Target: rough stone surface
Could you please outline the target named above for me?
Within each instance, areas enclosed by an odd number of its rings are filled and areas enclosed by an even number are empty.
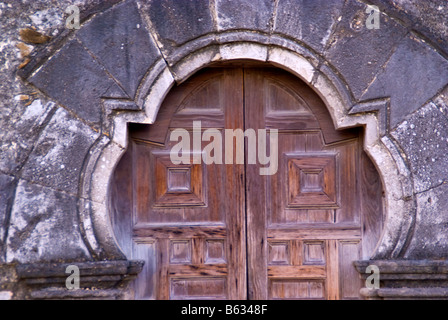
[[[342,13],[343,19],[338,23],[334,33],[331,37],[328,50],[328,59],[338,70],[342,74],[349,85],[355,97],[359,98],[368,86],[382,66],[386,63],[390,56],[398,41],[402,39],[407,32],[407,30],[389,17],[383,14],[379,15],[380,29],[368,29],[366,25],[369,14],[365,12],[367,7],[365,4],[355,0],[348,0],[344,6]]]
[[[445,259],[448,255],[448,239],[446,236],[446,231],[448,228],[448,181],[440,186],[418,194],[417,197],[417,216],[415,229],[414,233],[419,236],[413,238],[406,253],[405,258],[410,259]],[[446,167],[446,158],[445,165]]]
[[[270,24],[274,7],[274,2],[270,0],[252,1],[254,0],[216,0],[216,7],[218,31],[232,30],[237,29],[244,29],[255,30],[263,32],[268,32],[270,29]],[[238,7],[238,11],[234,9]]]
[[[171,0],[155,0],[148,3],[142,2],[142,11],[148,15],[157,37],[161,49],[167,56],[177,46],[211,32],[215,29],[208,0],[187,0],[183,1]]]
[[[433,99],[434,102],[440,112],[447,118],[448,118],[448,85],[438,96]]]
[[[448,25],[446,22],[448,7],[448,2],[444,0],[418,1],[410,0],[402,0],[398,1],[388,0],[370,0],[371,3],[376,5],[382,10],[388,14],[405,22],[407,26],[411,27],[426,37],[435,45],[439,47],[448,55]]]
[[[20,114],[13,114],[8,118],[8,126],[14,127],[15,130],[0,130],[0,170],[9,173],[17,173],[22,167],[38,138],[38,134],[45,126],[53,114],[55,109],[55,104],[51,102],[44,104],[40,99],[36,99],[23,109],[19,107],[17,108]]]
[[[39,261],[80,260],[89,259],[89,253],[80,235],[76,211],[76,198],[67,194],[21,180],[18,185],[13,207],[8,235],[6,261],[11,262],[30,263]]]
[[[6,233],[7,228],[6,227],[8,223],[9,217],[9,212],[12,205],[13,198],[16,184],[16,180],[14,177],[2,174],[0,174],[0,263],[4,261],[4,253],[3,251]]]
[[[279,1],[275,20],[274,31],[288,36],[303,42],[318,52],[322,52],[325,48],[335,25],[340,16],[344,1],[340,0],[334,0],[330,1],[324,0],[316,0],[312,1],[302,0],[286,0],[284,1]]]
[[[88,126],[78,120],[75,119],[66,111],[60,108],[55,114],[41,135],[23,170],[23,178],[27,179],[34,182],[73,194],[77,194],[79,179],[84,161],[92,144],[99,137],[99,133],[95,132]]]
[[[108,76],[105,71],[85,49],[77,40],[73,40],[65,46],[50,60],[45,65],[39,72],[31,77],[30,82],[63,105],[69,108],[82,118],[93,123],[99,123],[101,119],[101,97],[120,98],[126,98],[128,97],[113,79]]]
[[[14,264],[10,264],[0,263],[0,291],[6,292],[12,292],[13,296],[18,294],[17,281],[18,278],[17,275]]]
[[[92,176],[82,176],[80,169],[96,165],[88,162],[92,144],[102,152],[100,139],[117,141],[123,148],[126,144],[125,122],[136,120],[150,122],[155,119],[160,100],[175,81],[181,81],[205,64],[221,59],[247,57],[298,66],[290,70],[307,69],[306,80],[317,87],[323,81],[320,76],[332,70],[332,77],[342,77],[355,100],[343,94],[347,108],[383,101],[390,102],[390,128],[380,128],[387,134],[383,138],[400,146],[393,159],[404,157],[400,167],[409,167],[413,181],[402,202],[408,204],[417,199],[416,219],[405,255],[406,259],[444,259],[448,258],[447,213],[448,95],[448,31],[446,21],[448,6],[445,0],[414,1],[410,0],[313,0],[246,1],[208,0],[36,0],[0,1],[0,142],[0,262],[12,262],[0,265],[0,297],[16,298],[22,295],[13,271],[16,262],[27,263],[54,261],[66,262],[92,259],[80,233],[87,238],[93,257],[108,258],[115,248],[109,229],[106,206],[93,201],[91,191],[96,199],[104,203],[106,177],[97,180],[101,187],[80,191]],[[380,30],[367,30],[363,27],[366,3],[378,4],[382,12]],[[79,5],[83,24],[79,31],[64,29],[67,5]],[[52,38],[50,44],[31,44],[20,38],[19,29],[31,27]],[[147,115],[135,108],[114,111],[101,100],[108,97],[131,107],[137,91],[137,106],[145,105]],[[84,230],[80,231],[77,212],[80,203],[90,204],[95,209],[79,212]],[[61,291],[34,291],[34,297],[58,297]],[[288,47],[292,54],[280,55],[279,47]],[[109,173],[115,155],[108,154],[110,165],[105,167]],[[145,77],[144,90],[137,90]],[[108,234],[102,239],[96,239],[97,234]],[[115,131],[109,130],[113,122]]]
[[[433,49],[417,38],[410,36],[402,40],[382,71],[377,76],[375,80],[362,97],[362,99],[373,99],[381,97],[390,97],[391,101],[391,105],[390,124],[391,128],[402,122],[406,116],[412,113],[437,94],[448,82],[448,61]]]
[[[138,86],[148,69],[156,60],[160,55],[158,50],[151,38],[141,18],[136,5],[134,1],[127,1],[124,3],[116,6],[108,10],[103,14],[87,23],[77,34],[81,40],[123,87],[130,97],[134,97]],[[102,38],[102,42],[97,40]]]
[[[392,134],[398,142],[405,153],[409,163],[414,179],[414,188],[416,193],[422,192],[448,181],[448,168],[447,164],[448,146],[448,120],[434,103],[429,103],[417,111],[409,118],[398,126]]]
[[[81,13],[87,7],[105,3],[101,0],[62,0],[54,1],[32,0],[10,1],[0,1],[0,149],[0,220],[1,228],[0,261],[5,260],[6,246],[3,242],[5,234],[10,234],[8,227],[16,189],[17,181],[22,173],[22,169],[35,145],[42,131],[52,117],[56,109],[56,104],[29,83],[20,80],[16,75],[20,68],[25,68],[30,56],[44,48],[47,44],[33,44],[27,43],[19,36],[19,31],[24,28],[34,28],[38,32],[51,37],[57,36],[65,22],[67,6],[74,4],[80,7]],[[6,292],[14,291],[14,296],[18,295],[14,277],[4,270],[10,270],[9,265],[0,265],[0,289]],[[37,211],[42,203],[36,201],[28,204],[30,212]],[[50,251],[54,249],[60,253],[55,241],[51,247],[42,242],[42,250]],[[70,206],[65,207],[58,202],[54,201],[54,207],[60,206],[59,211],[62,217],[64,210],[70,211]],[[64,229],[60,226],[53,233],[59,233],[61,238],[66,237]],[[71,226],[68,237],[75,237]],[[64,256],[59,257],[55,254],[53,259],[60,259]],[[52,202],[55,198],[49,198],[46,202]],[[84,252],[79,257],[86,256]],[[36,242],[35,247],[41,245]]]
[[[26,105],[36,97],[30,94],[36,89],[17,80],[16,75],[17,67],[24,61],[25,57],[21,52],[17,45],[26,43],[20,41],[19,29],[34,26],[41,32],[52,35],[53,29],[56,25],[60,24],[62,20],[63,10],[56,10],[60,13],[56,14],[44,1],[0,1],[0,20],[2,21],[0,25],[0,133],[1,145],[4,141],[4,132],[12,130],[1,130],[4,128],[3,121],[6,123],[17,121],[26,108]],[[28,45],[29,48],[33,49],[38,46]],[[2,148],[0,155],[3,155],[4,150]],[[20,96],[23,96],[24,100],[19,100]],[[45,17],[46,22],[40,21]],[[60,5],[64,6],[62,0]],[[41,19],[36,19],[38,15]],[[67,3],[72,1],[64,1]]]

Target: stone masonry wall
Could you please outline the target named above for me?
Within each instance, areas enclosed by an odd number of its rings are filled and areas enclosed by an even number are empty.
[[[8,268],[17,264],[124,259],[126,257],[102,255],[101,246],[93,248],[88,240],[90,230],[81,225],[82,211],[90,206],[105,204],[82,193],[89,177],[84,176],[86,163],[95,155],[96,145],[108,145],[121,150],[126,147],[111,139],[114,126],[106,120],[113,113],[138,112],[143,108],[141,104],[142,81],[152,76],[159,77],[162,66],[167,68],[175,80],[183,79],[181,58],[206,48],[212,48],[210,62],[220,59],[220,49],[228,43],[259,43],[269,47],[282,46],[307,58],[307,54],[296,49],[296,44],[313,54],[313,63],[318,70],[330,69],[342,79],[353,105],[367,101],[385,100],[382,109],[361,111],[382,114],[382,135],[393,141],[409,173],[413,186],[406,200],[414,204],[413,222],[402,249],[395,258],[419,260],[448,258],[448,137],[448,3],[444,0],[419,1],[405,0],[313,0],[188,0],[121,1],[79,0],[2,0],[0,4],[0,267],[0,290],[11,290],[15,277]],[[81,14],[81,30],[70,30],[65,27],[67,16],[65,9],[70,5],[79,6]],[[370,30],[365,27],[367,4],[377,5],[381,10],[379,30]],[[108,108],[103,99],[128,102],[118,108]],[[20,30],[32,28],[42,35],[34,39]]]

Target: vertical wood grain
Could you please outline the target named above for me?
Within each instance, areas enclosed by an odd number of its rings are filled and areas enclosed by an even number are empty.
[[[326,298],[329,300],[337,300],[340,298],[339,277],[339,263],[338,244],[338,240],[327,240],[326,246],[327,256],[327,278],[326,282],[327,294]]]
[[[249,292],[248,293],[249,299],[264,300],[268,298],[267,290],[268,286],[267,267],[266,216],[265,178],[259,174],[259,170],[258,166],[250,165],[246,165],[247,220],[247,236]],[[266,98],[264,88],[263,74],[252,69],[247,69],[244,74],[245,120],[245,127],[256,130],[264,128],[264,119],[266,102]],[[246,145],[246,158],[248,150]]]

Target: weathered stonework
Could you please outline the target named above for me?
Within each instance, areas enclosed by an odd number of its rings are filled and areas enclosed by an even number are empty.
[[[391,98],[390,124],[392,128],[396,126],[404,120],[406,116],[412,113],[430,99],[436,96],[442,88],[446,85],[448,77],[448,64],[446,59],[438,52],[427,45],[420,39],[414,36],[410,35],[400,41],[394,53],[381,71],[377,74],[376,78],[361,99],[374,99],[380,96],[387,96]],[[438,76],[434,75],[431,70],[437,70]]]
[[[396,47],[398,41],[402,39],[407,32],[405,28],[385,14],[380,14],[380,29],[367,29],[365,25],[368,15],[365,11],[365,4],[355,0],[350,0],[345,3],[341,16],[346,18],[339,23],[329,40],[328,49],[328,59],[344,77],[350,87],[353,94],[357,99],[361,98],[362,94],[370,85],[381,68],[389,59]],[[389,94],[377,93],[375,99],[382,96],[386,97],[390,96]]]
[[[22,177],[27,180],[46,186],[72,194],[76,194],[78,189],[80,173],[82,169],[83,162],[91,146],[99,136],[99,133],[80,121],[74,118],[65,110],[59,109],[54,115],[40,135],[25,165],[22,170]]]
[[[7,262],[26,262],[87,259],[89,255],[80,235],[76,216],[65,212],[74,212],[76,207],[76,199],[72,196],[24,181],[20,181],[17,188],[10,220],[7,242],[6,258]],[[59,232],[65,229],[69,232]]]
[[[78,116],[85,120],[98,126],[101,120],[101,97],[116,98],[129,98],[126,94],[115,81],[108,77],[105,71],[85,49],[80,42],[75,39],[72,40],[57,53],[55,57],[48,62],[47,67],[30,78],[30,82],[38,87],[45,88],[45,92],[56,99],[60,103],[68,108]],[[60,74],[58,78],[53,77],[54,74]]]
[[[341,14],[344,3],[341,1],[331,1],[320,0],[316,1],[282,1],[278,3],[275,20],[274,29],[276,33],[282,34],[293,39],[301,41],[320,53],[324,51],[328,46],[330,37],[336,25]]]
[[[80,8],[82,25],[78,31],[65,28],[65,8],[74,1],[57,0],[58,7],[51,7],[47,2],[22,0],[12,3],[0,1],[0,16],[3,22],[0,39],[0,264],[0,299],[109,298],[133,298],[126,293],[125,284],[143,268],[138,262],[130,262],[125,248],[116,243],[108,211],[108,191],[113,170],[127,146],[127,122],[153,123],[163,100],[173,85],[184,81],[198,70],[214,63],[241,59],[261,61],[287,70],[309,83],[326,104],[337,128],[366,126],[365,148],[378,169],[384,185],[387,217],[382,237],[370,261],[356,263],[361,275],[369,263],[377,263],[392,280],[383,282],[384,291],[362,291],[366,297],[447,297],[447,282],[438,274],[444,274],[445,266],[435,268],[431,259],[444,260],[448,259],[448,238],[446,234],[448,203],[445,197],[448,179],[448,106],[448,46],[446,25],[437,21],[438,17],[448,15],[448,8],[443,0],[435,0],[416,3],[412,1],[315,1],[289,0],[271,1],[177,0],[75,1]],[[64,268],[68,262],[83,265],[90,278],[82,292],[68,292],[63,288]],[[52,38],[47,44],[22,44],[18,30],[31,26]],[[372,3],[381,7],[381,29],[371,30],[365,27],[366,5]],[[105,275],[110,283],[96,293],[88,292]],[[431,278],[433,291],[425,290],[424,277]],[[403,274],[419,274],[411,284]],[[101,274],[102,263],[106,264],[107,274]],[[45,263],[55,264],[46,272]],[[33,50],[28,57],[24,47]]]
[[[5,251],[6,247],[5,241],[7,234],[8,227],[5,227],[9,225],[9,212],[10,212],[13,200],[15,187],[16,187],[17,183],[16,179],[14,177],[3,174],[0,175],[0,233],[1,237],[0,244],[2,249],[1,251],[0,262],[5,262]]]
[[[126,2],[117,6],[116,10],[108,11],[87,23],[77,35],[81,42],[85,45],[86,49],[92,52],[117,81],[129,97],[133,98],[142,79],[149,68],[153,65],[160,55],[158,50],[155,44],[147,30],[143,21],[141,18],[135,2]],[[102,38],[102,42],[97,40]]]
[[[415,112],[403,122],[392,132],[392,136],[396,139],[407,156],[414,179],[414,190],[418,194],[447,182],[448,171],[446,154],[448,154],[448,120],[442,113],[437,105],[432,102],[430,102]]]

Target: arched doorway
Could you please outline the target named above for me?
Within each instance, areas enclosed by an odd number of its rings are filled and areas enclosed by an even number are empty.
[[[336,131],[325,105],[315,92],[302,81],[282,70],[234,62],[232,66],[204,69],[171,91],[165,100],[153,125],[129,125],[129,148],[115,170],[110,194],[111,216],[117,239],[124,252],[132,258],[144,259],[147,264],[135,284],[136,298],[169,299],[199,298],[214,299],[333,299],[357,298],[361,285],[358,274],[352,266],[352,261],[370,257],[379,239],[383,223],[382,188],[378,174],[362,148],[363,134],[360,128]],[[198,158],[193,155],[185,163],[174,164],[169,154],[179,141],[170,141],[171,133],[177,129],[185,129]],[[226,139],[226,129],[236,134],[237,128],[248,135],[239,146],[236,138]],[[202,153],[215,158],[213,163],[206,165]],[[263,175],[261,169],[276,166],[275,172]],[[260,144],[261,130],[266,130],[267,140]],[[240,146],[244,151],[244,160],[237,161]],[[260,148],[271,158],[260,157]],[[271,130],[279,130],[276,141]],[[212,151],[212,143],[222,138]],[[277,162],[273,157],[277,146]],[[200,120],[200,129],[193,126]],[[233,156],[226,160],[231,149]]]

